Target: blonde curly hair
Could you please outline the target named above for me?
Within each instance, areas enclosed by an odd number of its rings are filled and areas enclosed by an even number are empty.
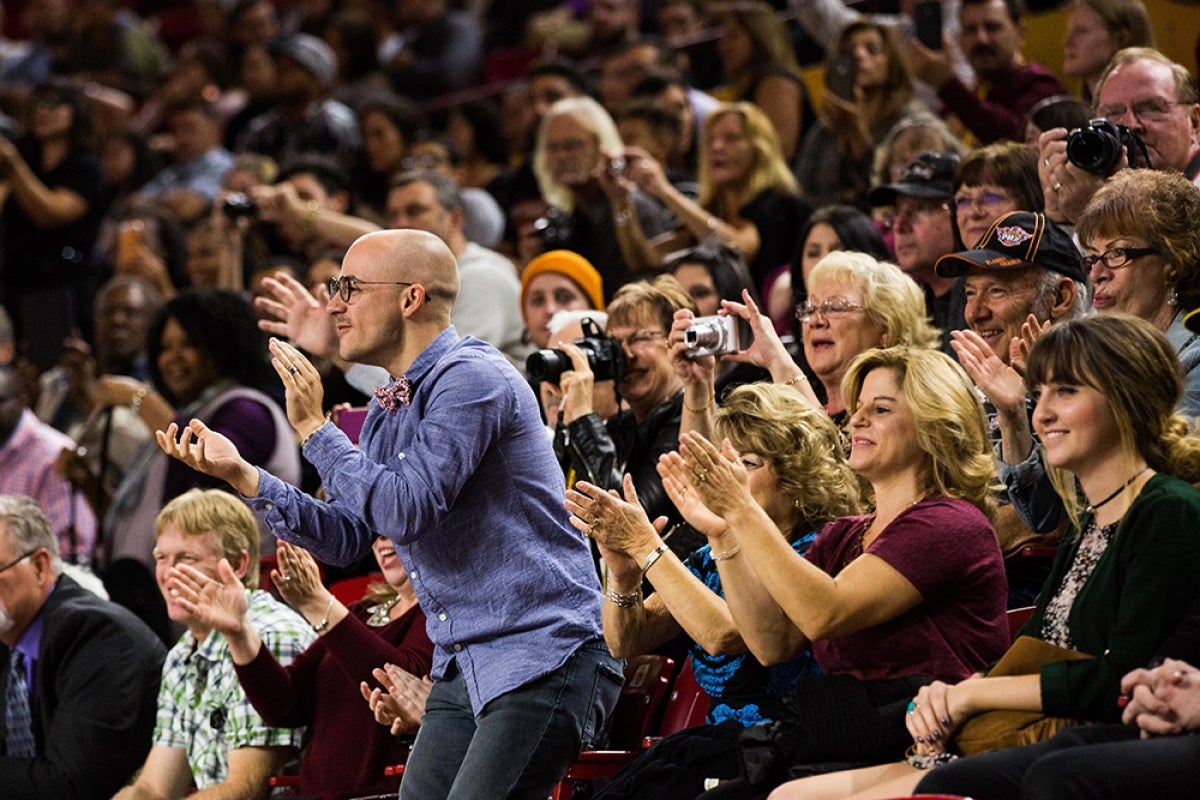
[[[796,513],[792,529],[783,531],[789,541],[806,532],[820,529],[827,521],[861,512],[864,506],[864,484],[846,462],[843,435],[827,414],[804,401],[787,388],[765,383],[738,386],[726,396],[713,424],[717,440],[728,438],[737,451],[754,453],[766,459],[776,471],[778,492],[790,501]]]
[[[994,492],[999,487],[986,416],[973,382],[959,364],[940,351],[908,346],[867,350],[852,362],[843,381],[842,390],[848,409],[855,410],[867,374],[878,369],[892,370],[914,418],[917,443],[926,457],[923,491],[966,500],[991,517],[995,508]]]

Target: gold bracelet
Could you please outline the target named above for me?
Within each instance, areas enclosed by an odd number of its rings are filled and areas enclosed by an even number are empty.
[[[690,407],[686,407],[686,410],[693,414],[697,415],[702,414],[710,413],[712,406],[705,406],[697,408]]]
[[[794,377],[788,380],[779,382],[778,385],[791,386],[797,383],[804,382],[808,380],[806,375],[802,372],[801,372]]]

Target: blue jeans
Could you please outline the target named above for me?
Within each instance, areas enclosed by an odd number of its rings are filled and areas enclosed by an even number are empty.
[[[611,656],[602,639],[582,645],[559,669],[490,701],[477,717],[473,713],[462,675],[453,662],[442,680],[436,682],[429,695],[424,716],[401,783],[400,800],[544,800],[581,750],[601,743],[623,682],[621,662]]]

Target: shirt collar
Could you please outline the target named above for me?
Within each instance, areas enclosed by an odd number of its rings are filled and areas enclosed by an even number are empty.
[[[453,325],[449,325],[438,334],[417,357],[404,374],[409,379],[413,392],[422,378],[429,373],[439,360],[457,344],[459,337]]]

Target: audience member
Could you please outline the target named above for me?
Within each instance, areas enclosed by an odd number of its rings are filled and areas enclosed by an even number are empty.
[[[953,180],[960,162],[958,157],[950,153],[922,153],[907,165],[899,180],[873,189],[870,194],[871,204],[877,206],[892,206],[894,213],[892,231],[897,266],[921,285],[925,292],[927,308],[932,324],[943,331],[957,329],[952,279],[938,276],[934,268],[937,259],[955,250],[952,203],[954,195]]]
[[[546,249],[570,249],[587,258],[602,275],[608,296],[618,287],[647,267],[643,261],[630,259],[623,233],[636,227],[648,239],[668,230],[668,214],[632,182],[618,183],[618,176],[613,173],[613,159],[622,158],[622,143],[612,118],[597,102],[584,96],[559,101],[548,109],[540,127],[533,165],[542,196],[552,209],[542,234]]]
[[[371,681],[372,668],[389,662],[420,678],[430,673],[433,647],[425,632],[426,622],[408,577],[389,540],[378,536],[371,548],[385,581],[370,584],[368,595],[348,609],[321,584],[317,563],[306,551],[281,541],[278,546],[278,569],[271,578],[283,599],[307,621],[318,634],[318,640],[286,666],[280,664],[263,641],[252,620],[244,586],[232,569],[220,564],[216,581],[185,562],[178,565],[173,576],[180,593],[179,603],[225,638],[240,683],[252,705],[269,726],[306,729],[299,790],[304,797],[347,798],[393,790],[395,781],[384,776],[385,767],[403,760],[409,744],[374,724],[371,709],[359,702],[361,682]]]
[[[963,160],[956,173],[953,184],[954,217],[959,249],[974,249],[995,220],[1013,211],[1040,212],[1043,205],[1043,196],[1037,173],[1036,151],[1019,142],[1002,142],[972,150]]]
[[[787,28],[775,9],[762,0],[748,0],[722,7],[718,19],[721,31],[716,47],[723,66],[726,85],[714,90],[714,95],[722,101],[752,103],[763,112],[775,131],[780,152],[788,163],[794,158],[804,136],[816,121],[800,72]]]
[[[1,595],[5,613],[4,631],[0,635],[0,656],[8,664],[2,702],[6,722],[4,759],[0,759],[0,780],[6,797],[15,800],[40,800],[51,797],[73,800],[105,800],[128,781],[148,753],[155,716],[154,702],[166,650],[148,628],[121,607],[94,596],[65,574],[50,520],[31,498],[5,494],[0,497],[0,554],[6,574]]]
[[[1095,116],[1126,127],[1144,143],[1151,169],[1183,173],[1192,182],[1200,181],[1200,93],[1195,78],[1183,67],[1153,49],[1135,47],[1118,51],[1100,77],[1095,100]],[[1093,194],[1103,185],[1106,176],[1091,174],[1070,163],[1067,154],[1067,129],[1053,128],[1043,132],[1039,140],[1041,163],[1039,171],[1046,199],[1046,211],[1053,219],[1075,222]],[[1116,166],[1141,165],[1140,154],[1127,154]]]
[[[363,138],[363,163],[356,175],[355,194],[360,201],[360,212],[374,221],[382,222],[391,179],[403,169],[402,162],[419,131],[420,119],[416,108],[401,98],[390,96],[379,96],[366,101],[358,110],[358,118]]]
[[[546,349],[550,337],[549,322],[558,311],[604,308],[603,279],[587,259],[570,250],[553,250],[535,257],[521,273],[520,285],[521,289],[520,302],[525,329],[524,338],[538,349]]]
[[[407,97],[422,100],[474,85],[478,81],[483,59],[483,37],[476,17],[465,11],[452,8],[446,0],[399,0],[391,5],[391,16],[396,32],[383,41],[380,47],[380,57],[397,92]]]
[[[1062,74],[1080,79],[1080,96],[1089,101],[1094,97],[1102,74],[1111,59],[1119,50],[1129,47],[1155,47],[1154,36],[1147,10],[1140,0],[1072,0],[1067,18],[1063,41]]]
[[[457,337],[448,317],[459,283],[453,257],[438,237],[419,231],[381,231],[359,239],[346,256],[337,294],[327,303],[342,359],[370,363],[405,379],[391,384],[367,415],[359,450],[322,414],[320,377],[296,348],[275,339],[270,346],[304,450],[320,472],[330,503],[315,501],[243,459],[231,441],[194,418],[177,443],[180,427],[173,423],[159,438],[163,450],[222,477],[270,519],[272,531],[331,563],[350,563],[365,552],[379,529],[395,543],[398,557],[419,577],[413,583],[436,646],[430,698],[402,785],[405,800],[446,797],[453,783],[491,796],[498,792],[537,797],[549,792],[584,745],[605,729],[619,690],[620,669],[602,642],[595,577],[582,537],[571,535],[559,506],[563,485],[532,394],[516,371],[486,344]],[[424,547],[428,535],[437,538],[437,548]]]
[[[802,193],[814,205],[847,204],[866,208],[871,167],[876,149],[894,127],[924,108],[914,100],[912,79],[896,31],[891,27],[863,20],[851,23],[840,34],[834,47],[829,51],[826,76],[836,70],[838,59],[853,57],[855,68],[849,96],[841,96],[827,87],[822,104],[822,117],[805,135],[796,170]]]
[[[320,153],[337,160],[343,170],[348,171],[360,156],[362,142],[353,111],[329,96],[336,74],[336,58],[327,44],[312,35],[300,33],[290,35],[278,41],[277,82],[278,101],[272,108],[249,122],[235,149],[239,151],[251,151],[270,156],[278,162],[283,162],[305,153]]]
[[[91,119],[84,94],[76,88],[56,83],[39,85],[33,93],[27,134],[18,144],[0,136],[0,183],[7,187],[0,215],[0,257],[4,264],[0,293],[17,327],[18,341],[23,343],[24,353],[40,369],[48,369],[58,362],[62,343],[73,328],[86,329],[91,289],[97,281],[92,253],[103,211],[102,183],[98,162],[90,139]]]
[[[59,431],[40,421],[28,406],[17,371],[13,366],[0,366],[0,495],[28,495],[43,509],[51,522],[58,544],[56,555],[73,563],[90,563],[96,534],[96,517],[87,501],[68,481],[57,473],[56,464],[60,452],[65,448],[75,450],[75,442]]]
[[[225,174],[233,166],[234,156],[222,147],[221,125],[215,108],[205,100],[199,99],[173,106],[167,113],[171,132],[174,161],[160,172],[139,190],[139,196],[160,205],[177,220],[185,224],[193,222],[208,212],[212,202],[221,191],[221,182]]]
[[[463,233],[467,240],[483,247],[493,249],[501,244],[505,232],[506,218],[503,210],[493,196],[483,188],[467,187],[462,184],[461,156],[453,142],[445,135],[426,133],[414,141],[402,163],[405,171],[430,171],[452,181],[458,189],[462,206],[463,218]]]
[[[762,663],[775,663],[811,647],[823,674],[801,680],[783,716],[740,737],[744,772],[731,785],[714,790],[714,796],[755,797],[786,779],[790,768],[807,766],[815,773],[848,763],[879,764],[901,757],[910,738],[904,728],[904,704],[916,688],[935,680],[963,680],[1002,653],[1009,639],[1004,617],[1005,587],[1001,557],[989,520],[995,469],[987,444],[986,423],[969,378],[948,356],[930,349],[896,347],[865,352],[850,368],[842,388],[852,409],[850,467],[871,485],[875,512],[838,518],[824,527],[803,559],[794,553],[768,514],[751,496],[748,473],[728,439],[719,448],[693,432],[682,436],[680,453],[667,457],[663,470],[679,489],[697,493],[702,504],[726,523],[708,540],[713,552],[728,555],[717,564],[733,620],[750,650]]]
[[[460,190],[451,179],[432,171],[413,171],[400,174],[393,181],[387,204],[388,223],[391,228],[422,230],[436,235],[447,245],[457,261],[460,290],[451,310],[451,322],[460,334],[473,336],[491,344],[518,366],[522,366],[530,349],[522,342],[522,323],[520,309],[520,286],[512,262],[499,253],[467,240],[464,231],[463,205]]]
[[[183,624],[187,630],[166,656],[158,698],[152,749],[132,783],[116,795],[113,800],[132,800],[233,797],[263,800],[269,794],[268,777],[277,773],[300,746],[302,729],[269,727],[253,708],[239,684],[228,640],[187,601],[180,567],[185,564],[209,582],[236,580],[247,604],[250,621],[266,649],[285,665],[301,654],[317,637],[304,619],[258,587],[260,562],[257,523],[242,501],[226,492],[215,490],[191,490],[166,504],[156,518],[154,554],[156,580],[172,621]]]
[[[951,59],[946,50],[933,51],[914,41],[910,46],[910,59],[915,75],[936,89],[946,113],[955,115],[978,141],[985,144],[1004,139],[1019,139],[1021,127],[1030,109],[1042,98],[1065,93],[1065,89],[1051,71],[1042,66],[1025,60],[1020,53],[1026,41],[1023,0],[961,0],[959,43],[979,82],[987,88],[982,96],[955,75]]]
[[[979,675],[952,685],[939,681],[921,689],[908,708],[907,725],[919,752],[909,762],[877,768],[869,773],[839,773],[796,784],[779,797],[840,798],[911,792],[932,765],[934,781],[942,770],[958,771],[958,763],[937,767],[939,753],[955,753],[953,735],[970,718],[993,709],[1035,712],[1070,721],[1114,721],[1119,718],[1120,679],[1131,669],[1146,662],[1177,627],[1197,595],[1195,575],[1200,565],[1200,541],[1190,534],[1190,520],[1200,518],[1200,493],[1188,483],[1199,478],[1200,442],[1186,437],[1188,425],[1172,413],[1181,390],[1175,357],[1166,339],[1147,322],[1126,316],[1100,316],[1065,322],[1046,331],[1031,350],[1026,378],[1040,395],[1033,420],[1051,468],[1062,471],[1060,484],[1073,524],[1073,535],[1064,538],[1032,617],[1018,633],[1057,647],[1033,671],[1002,676]],[[970,772],[970,758],[960,768]]]
[[[607,600],[604,610],[606,640],[615,655],[627,658],[651,651],[683,632],[690,638],[689,652],[697,680],[709,696],[708,724],[733,720],[744,727],[777,717],[799,678],[819,671],[809,652],[764,667],[749,651],[737,628],[721,588],[720,563],[733,557],[705,545],[683,559],[667,549],[645,576],[655,591],[642,599],[642,566],[664,541],[637,502],[631,479],[625,479],[624,501],[587,482],[567,493],[567,508],[575,513],[572,523],[596,541],[608,567]],[[735,388],[717,415],[713,430],[718,438],[728,438],[747,472],[751,497],[763,508],[791,549],[802,556],[825,523],[862,510],[858,480],[845,461],[839,431],[825,415],[782,387],[754,384]],[[707,536],[716,536],[727,523],[668,480],[664,485],[690,524]],[[707,371],[711,390],[713,361],[709,359]]]

